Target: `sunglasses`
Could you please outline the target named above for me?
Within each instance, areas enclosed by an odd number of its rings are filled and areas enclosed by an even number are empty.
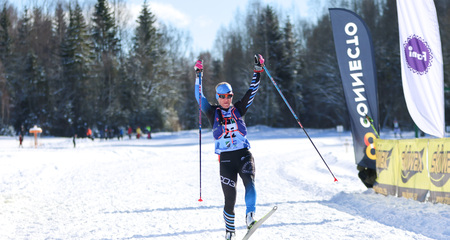
[[[226,99],[231,99],[233,96],[233,94],[219,94],[219,98],[223,99],[228,98]]]

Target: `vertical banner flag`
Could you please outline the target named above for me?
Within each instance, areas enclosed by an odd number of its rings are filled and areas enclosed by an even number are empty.
[[[415,124],[424,132],[440,138],[444,137],[445,126],[444,103],[443,62],[439,29],[436,12],[433,0],[422,0],[418,1],[402,0],[397,0],[397,5],[399,28],[399,34],[403,90],[408,110]]]
[[[376,70],[371,36],[365,23],[359,16],[349,10],[337,8],[329,8],[333,33],[336,53],[347,106],[349,113],[352,132],[356,163],[360,166],[372,169],[376,169],[375,163],[376,157],[374,146],[374,141],[376,138],[375,129],[379,132],[378,104],[377,89]],[[375,128],[372,128],[370,122],[366,120],[366,116],[372,117]]]

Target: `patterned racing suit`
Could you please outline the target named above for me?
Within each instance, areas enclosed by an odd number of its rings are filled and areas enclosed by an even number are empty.
[[[252,104],[260,83],[260,73],[254,73],[249,89],[242,98],[227,109],[223,109],[220,105],[216,104],[212,105],[208,102],[203,93],[201,93],[201,107],[202,111],[207,117],[213,128],[213,134],[215,141],[215,153],[219,155],[220,163],[220,175],[222,188],[224,195],[225,202],[223,214],[225,222],[226,230],[230,232],[235,232],[235,226],[234,222],[235,216],[234,208],[236,201],[236,185],[239,175],[243,182],[245,189],[245,194],[246,212],[255,212],[256,195],[255,184],[255,168],[254,159],[250,151],[250,144],[246,137],[247,133],[247,129],[243,117]],[[197,77],[195,86],[196,99],[199,100],[199,80]]]

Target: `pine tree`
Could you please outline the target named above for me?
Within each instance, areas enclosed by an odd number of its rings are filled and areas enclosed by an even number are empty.
[[[102,58],[102,53],[117,54],[120,49],[119,40],[116,35],[117,31],[113,15],[110,8],[107,0],[98,0],[95,6],[95,11],[93,17],[93,31],[92,35],[94,42],[95,46],[95,50],[98,55],[97,57],[100,59]]]
[[[134,65],[133,76],[134,77],[133,90],[137,94],[132,97],[134,98],[132,107],[139,110],[142,114],[139,117],[139,121],[146,124],[149,122],[156,123],[162,123],[161,115],[162,107],[161,103],[167,104],[168,102],[173,101],[173,98],[168,98],[167,95],[170,91],[169,82],[171,81],[168,75],[170,70],[164,64],[164,53],[162,40],[162,36],[156,27],[156,19],[149,7],[146,0],[143,5],[137,21],[138,25],[135,30],[135,35],[133,38],[133,49],[131,57]],[[162,92],[164,88],[166,91]]]
[[[51,106],[49,113],[49,121],[52,125],[52,134],[63,135],[63,130],[65,126],[59,123],[60,117],[60,109],[62,109],[61,103],[60,99],[63,99],[62,90],[64,87],[64,78],[62,66],[62,47],[67,29],[66,19],[64,10],[61,2],[58,2],[55,11],[55,15],[53,19],[54,23],[53,25],[52,36],[50,45],[52,50],[51,54],[51,58],[48,63],[52,66],[47,69],[49,80],[49,106]]]
[[[6,2],[5,2],[0,13],[0,97],[1,95],[0,104],[0,128],[4,125],[9,122],[10,116],[10,110],[9,105],[11,86],[9,83],[10,73],[10,67],[9,61],[11,57],[11,48],[12,40],[10,36],[10,32],[11,24],[9,18],[8,10],[8,6]]]
[[[298,109],[301,104],[301,82],[295,80],[299,63],[297,63],[298,56],[297,45],[297,41],[294,35],[293,30],[293,26],[288,17],[282,30],[282,41],[283,47],[282,56],[280,60],[281,64],[280,70],[278,74],[283,88],[283,93],[289,103],[293,109]],[[288,111],[283,111],[283,116],[281,124],[284,126],[294,126],[297,124],[293,119],[291,115]]]
[[[309,61],[305,62],[304,72],[303,93],[305,109],[305,113],[302,117],[302,122],[306,125],[312,127],[333,127],[339,124],[346,123],[345,119],[348,115],[346,111],[345,102],[343,92],[342,84],[337,63],[335,56],[330,54],[335,52],[334,45],[332,41],[332,30],[328,15],[323,15],[317,22],[307,40],[306,54],[305,58]]]
[[[5,63],[8,62],[7,60],[11,53],[11,45],[12,40],[10,36],[10,32],[11,24],[10,19],[9,21],[8,7],[7,3],[5,2],[2,9],[0,13],[0,60]]]
[[[272,7],[266,6],[259,17],[257,26],[258,32],[255,38],[255,44],[257,47],[258,53],[262,53],[268,64],[271,75],[280,87],[284,95],[286,91],[283,79],[280,78],[280,74],[283,68],[281,60],[284,55],[283,52],[282,35],[280,28],[278,17]],[[260,105],[267,107],[261,115],[265,119],[264,123],[269,126],[277,126],[285,116],[281,113],[286,107],[281,97],[277,96],[276,90],[271,85],[267,84],[262,86],[262,94],[266,94],[263,99],[264,103]]]
[[[115,24],[115,21],[107,0],[98,0],[95,6],[95,10],[93,14],[92,38],[96,55],[95,69],[97,77],[92,80],[97,83],[95,91],[99,91],[99,109],[98,113],[100,117],[100,121],[104,124],[109,125],[113,124],[115,113],[120,109],[117,109],[118,104],[117,93],[115,87],[117,83],[118,70],[119,68],[118,55],[120,51],[120,43],[117,37],[117,28]]]
[[[95,121],[95,114],[97,110],[96,98],[97,96],[96,87],[91,80],[91,67],[93,60],[92,51],[92,47],[88,30],[80,5],[76,3],[74,8],[70,7],[69,12],[69,24],[65,38],[61,48],[64,80],[64,87],[61,96],[61,101],[59,105],[59,110],[64,121],[66,130],[71,124],[75,130],[86,123],[91,124]],[[71,134],[69,131],[64,134]]]
[[[412,121],[409,116],[403,94],[401,75],[400,59],[399,36],[398,27],[385,27],[388,26],[398,26],[396,2],[394,1],[387,1],[382,8],[382,13],[379,18],[377,26],[372,33],[374,44],[374,49],[377,69],[378,87],[378,94],[382,93],[379,98],[379,105],[380,109],[379,113],[381,126],[391,127],[394,118],[397,118],[402,124],[405,127],[411,123],[410,127],[412,127]]]
[[[30,86],[28,81],[30,80],[29,75],[31,75],[25,71],[32,69],[30,66],[28,69],[26,63],[30,63],[30,57],[33,55],[31,49],[31,21],[27,7],[24,7],[23,15],[18,22],[18,33],[14,55],[11,60],[14,71],[11,77],[11,83],[14,89],[11,95],[13,107],[12,111],[13,111],[16,127],[22,125],[31,125],[29,118],[28,118],[31,112],[31,102],[29,97],[32,95]]]

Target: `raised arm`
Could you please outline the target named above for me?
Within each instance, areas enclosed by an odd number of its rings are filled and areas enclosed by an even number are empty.
[[[253,76],[250,85],[249,89],[245,94],[242,99],[235,104],[236,108],[238,108],[241,115],[244,115],[248,109],[252,104],[257,91],[258,91],[260,83],[260,78],[261,72],[263,72],[264,63],[265,61],[261,54],[257,54],[259,55],[255,55],[255,64]]]
[[[199,77],[199,73],[200,73],[202,77],[203,73],[203,65],[202,60],[198,60],[195,65],[194,68],[196,72],[195,91],[195,96],[198,104],[199,102],[199,93],[200,95],[202,112],[206,113],[210,111],[211,109],[211,105],[205,97],[204,97],[202,84],[200,84]],[[201,87],[201,91],[200,89]]]

